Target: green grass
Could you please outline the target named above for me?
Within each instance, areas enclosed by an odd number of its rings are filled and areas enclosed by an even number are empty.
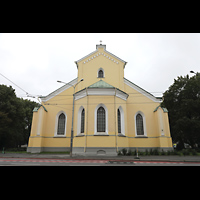
[[[38,154],[70,154],[70,152],[41,152]]]
[[[15,153],[24,154],[28,152],[24,151],[5,151],[5,153]]]
[[[5,151],[5,154],[10,153],[23,154],[70,154],[70,152],[47,152],[33,153],[28,152],[24,151]],[[1,151],[0,153],[2,153]]]

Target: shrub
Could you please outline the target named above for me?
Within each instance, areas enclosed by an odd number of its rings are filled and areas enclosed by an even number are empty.
[[[137,154],[136,148],[134,152],[132,152],[132,156],[136,156]]]
[[[125,148],[122,149],[122,154],[125,155],[127,154],[127,149]]]
[[[131,156],[132,154],[132,152],[130,148],[127,153],[128,156]]]
[[[167,152],[167,155],[171,155],[171,151],[169,149]]]
[[[163,149],[162,148],[161,155],[165,155],[165,153]]]
[[[197,151],[195,149],[191,149],[190,151],[192,155],[197,155]]]
[[[159,153],[158,148],[154,148],[156,149],[153,149],[153,155],[159,155]]]
[[[118,151],[118,156],[122,155],[122,152],[120,151]]]
[[[145,151],[145,155],[149,155],[149,152],[147,148]]]
[[[187,155],[189,155],[189,151],[187,149],[183,149],[182,152],[184,156]]]

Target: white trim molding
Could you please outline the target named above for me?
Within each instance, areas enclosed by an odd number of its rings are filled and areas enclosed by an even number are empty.
[[[108,110],[106,106],[104,104],[100,103],[100,104],[96,106],[95,110],[95,114],[94,112],[95,115],[94,126],[94,135],[108,135]],[[97,132],[97,111],[99,107],[103,107],[105,110],[106,123],[105,121],[106,124],[106,131],[104,132]]]
[[[116,92],[115,93],[115,88],[87,88],[87,92],[86,94],[86,89],[84,89],[75,93],[75,100],[76,100],[86,97],[87,95],[90,96],[90,95],[97,96],[115,96],[119,98],[121,98],[121,99],[126,101],[129,95],[122,91],[116,88]]]
[[[58,112],[56,116],[55,124],[54,137],[66,137],[66,132],[67,128],[66,130],[67,124],[67,117],[66,113],[62,110]],[[61,113],[62,115],[62,112],[65,116],[65,126],[64,135],[59,135],[57,134],[58,126],[58,120]]]
[[[159,125],[160,135],[163,136],[165,135],[164,130],[163,114],[163,111],[161,107],[158,108],[158,113]]]
[[[70,85],[74,85],[78,82],[78,78],[76,78],[74,79],[68,83],[63,86],[59,88],[53,92],[46,96],[40,96],[39,98],[44,102],[48,101],[49,100],[54,97],[63,92],[69,88],[73,86]]]
[[[143,112],[140,111],[136,112],[136,113],[134,117],[135,125],[135,136],[138,137],[147,137],[146,122],[145,116]],[[143,125],[144,131],[144,135],[137,135],[137,130],[136,117],[138,114],[142,114],[141,115],[143,119]]]
[[[77,66],[78,69],[78,63],[82,61],[83,63],[84,64],[85,64],[91,61],[99,56],[105,56],[103,57],[110,59],[108,60],[115,62],[113,63],[119,64],[119,60],[120,61],[124,64],[124,68],[125,66],[127,63],[127,62],[121,59],[115,55],[106,50],[106,45],[96,45],[96,50],[87,55],[80,59],[76,61],[75,62],[75,63]],[[98,48],[99,50],[99,48],[103,48],[103,51],[105,52],[99,52]]]
[[[38,119],[37,132],[37,136],[40,136],[43,122],[43,118],[44,110],[42,109],[42,105],[39,109],[38,115],[39,115]]]
[[[138,86],[130,81],[128,79],[124,78],[124,83],[135,90],[142,94],[153,101],[159,103],[163,102],[162,101],[161,99],[158,99],[154,96],[148,92]]]
[[[84,135],[85,132],[85,130],[84,131],[84,133],[81,133],[81,114],[83,109],[86,109],[82,106],[81,105],[78,111],[78,115],[77,126],[77,136]],[[84,123],[84,129],[85,129],[85,125]],[[85,119],[84,121],[86,121]]]
[[[117,109],[117,111],[118,111],[118,109],[119,109],[120,112],[120,117],[121,117],[121,133],[122,135],[125,135],[125,122],[124,122],[124,111],[123,111],[123,108],[120,105],[119,108]],[[118,119],[118,114],[117,114],[117,119]],[[117,122],[119,121],[117,120]],[[118,113],[118,112],[117,113]],[[118,134],[119,134],[119,133]]]

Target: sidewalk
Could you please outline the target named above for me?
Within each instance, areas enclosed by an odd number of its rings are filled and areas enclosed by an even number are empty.
[[[167,156],[143,156],[139,156],[139,159],[136,159],[135,156],[91,156],[85,156],[73,155],[73,157],[71,158],[70,155],[66,154],[37,154],[17,153],[10,153],[2,154],[1,152],[0,157],[1,158],[26,158],[33,159],[37,158],[41,159],[41,158],[45,159],[75,159],[94,160],[92,159],[99,160],[108,160],[127,161],[164,161],[171,162],[169,161],[178,162],[200,162],[200,156],[179,156],[175,155]]]

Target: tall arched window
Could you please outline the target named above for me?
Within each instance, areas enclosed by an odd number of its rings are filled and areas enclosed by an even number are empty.
[[[58,118],[58,124],[57,131],[57,135],[64,135],[65,133],[65,120],[66,122],[65,115],[62,113],[61,113]]]
[[[81,133],[84,133],[84,129],[85,119],[85,112],[84,107],[81,113]]]
[[[121,114],[119,108],[118,111],[118,133],[121,133]]]
[[[107,107],[103,104],[101,103],[96,106],[94,114],[95,118],[94,123],[94,135],[108,135],[108,111]]]
[[[124,112],[122,107],[120,105],[119,108],[117,110],[117,117],[118,127],[118,131],[119,135],[124,135],[125,137],[125,127],[124,116]]]
[[[143,118],[141,114],[139,112],[136,116],[136,125],[137,135],[144,135],[144,129],[143,122]]]
[[[97,132],[106,132],[106,117],[105,110],[102,106],[98,108],[97,113]]]

